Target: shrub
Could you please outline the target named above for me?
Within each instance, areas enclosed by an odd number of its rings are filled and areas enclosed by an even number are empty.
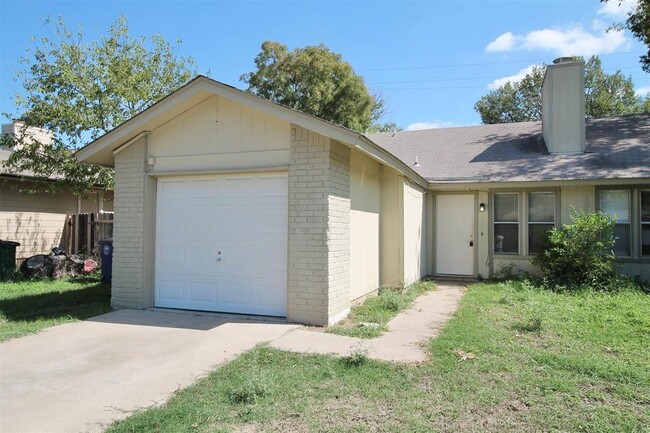
[[[614,235],[615,219],[601,212],[586,213],[582,211],[573,210],[571,216],[574,224],[566,225],[560,229],[554,228],[549,233],[547,249],[543,254],[534,258],[532,263],[540,268],[543,274],[545,283],[555,287],[571,287],[590,286],[596,288],[607,288],[612,279],[617,275],[616,268],[616,257],[613,251],[614,244],[616,239]]]

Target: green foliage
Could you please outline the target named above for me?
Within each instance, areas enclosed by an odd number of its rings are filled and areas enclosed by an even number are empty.
[[[646,113],[650,113],[650,98],[643,98],[635,95],[634,84],[630,77],[625,77],[619,70],[612,74],[608,74],[603,71],[601,60],[596,56],[592,56],[585,64],[585,111],[587,116],[597,118],[618,115]],[[515,83],[509,82],[483,96],[474,106],[475,110],[479,113],[484,124],[521,122],[541,120],[542,99],[541,90],[546,67],[536,67],[519,82]]]
[[[109,433],[128,432],[417,432],[646,432],[650,423],[650,346],[647,341],[650,330],[650,296],[639,291],[608,292],[588,290],[576,292],[553,292],[519,282],[475,284],[469,287],[458,310],[436,338],[426,343],[431,361],[415,365],[367,360],[354,367],[336,357],[299,355],[261,346],[220,367],[194,385],[175,393],[167,404],[146,409],[108,427]],[[252,376],[265,378],[266,392],[250,405],[233,402],[230,392]],[[523,318],[534,318],[536,310],[544,320],[539,332],[518,332],[513,325]],[[459,351],[474,354],[471,362],[458,358]],[[498,302],[504,295],[512,301],[507,304]]]
[[[376,338],[385,332],[387,323],[399,312],[410,307],[418,296],[435,288],[435,284],[430,281],[419,281],[406,288],[402,287],[383,287],[379,289],[378,295],[369,297],[360,305],[353,307],[348,318],[338,324],[327,329],[327,332],[335,334],[363,338]]]
[[[267,41],[262,44],[261,51],[255,58],[257,71],[242,75],[240,79],[248,85],[248,91],[262,97],[286,106],[323,119],[359,132],[363,132],[382,116],[384,104],[381,98],[370,93],[361,76],[357,75],[350,64],[342,59],[342,55],[330,51],[325,45],[309,46],[289,51],[286,45],[271,41]]]
[[[266,377],[259,375],[253,375],[244,379],[231,389],[229,391],[229,398],[232,403],[237,404],[254,404],[261,398],[268,394],[269,385]]]
[[[53,36],[34,38],[34,48],[21,61],[24,67],[15,78],[22,83],[23,92],[15,97],[16,106],[24,112],[17,116],[6,116],[23,121],[26,125],[46,128],[57,136],[52,147],[18,135],[4,139],[19,147],[6,164],[8,170],[16,172],[31,171],[35,177],[46,179],[55,173],[62,180],[43,185],[46,190],[62,187],[78,192],[83,191],[98,183],[110,187],[112,183],[112,173],[109,169],[78,164],[70,153],[89,140],[95,139],[148,107],[187,82],[195,73],[193,60],[175,56],[179,41],[173,47],[159,35],[153,35],[148,40],[143,37],[135,38],[130,36],[127,20],[123,15],[114,22],[106,35],[94,41],[84,42],[82,30],[71,32],[60,17]],[[47,33],[50,34],[49,21],[45,22]]]
[[[0,282],[0,341],[4,341],[35,333],[45,328],[64,323],[71,322],[106,313],[110,311],[110,285],[102,283],[98,275],[93,275],[57,280],[31,280],[7,282]]]
[[[386,123],[377,123],[370,126],[365,132],[368,133],[372,133],[393,132],[398,132],[404,129],[400,127],[394,122],[388,122]]]
[[[342,358],[342,361],[345,365],[353,367],[357,367],[363,364],[368,361],[368,349],[362,346],[363,345],[358,345],[351,349],[350,353],[346,356]]]
[[[613,250],[615,242],[614,230],[616,222],[613,218],[601,212],[587,213],[582,211],[572,210],[571,217],[574,223],[560,228],[554,228],[549,232],[548,247],[544,253],[534,258],[532,263],[541,268],[546,283],[554,287],[572,287],[589,286],[595,288],[608,288],[613,279],[617,274],[615,265],[617,260]]]
[[[544,67],[535,66],[532,71],[523,78],[520,82],[514,83],[508,82],[497,89],[490,92],[479,100],[474,106],[475,110],[480,113],[483,124],[506,123],[510,123],[537,120],[541,119],[542,98],[541,91],[541,86],[545,71]]]
[[[625,23],[616,23],[613,27],[618,30],[627,27],[638,40],[645,44],[648,49],[647,54],[640,56],[640,62],[644,71],[650,74],[650,0],[637,0],[636,8],[629,13]],[[601,2],[616,1],[621,1],[619,0],[601,0]]]

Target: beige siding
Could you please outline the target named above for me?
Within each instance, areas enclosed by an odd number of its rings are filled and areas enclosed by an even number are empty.
[[[419,187],[413,186],[405,181],[403,194],[404,200],[404,226],[403,230],[404,262],[403,281],[405,286],[409,285],[427,275],[426,234],[426,207],[425,203],[426,195]]]
[[[15,181],[6,179],[0,183],[0,239],[16,241],[22,244],[17,248],[16,256],[19,261],[34,255],[48,253],[54,246],[62,246],[67,214],[77,213],[78,208],[78,201],[76,196],[70,193],[62,192],[51,194],[21,194],[16,189],[17,185]],[[97,212],[98,208],[97,197],[91,194],[87,199],[82,200],[82,212]]]
[[[289,167],[289,228],[288,253],[288,319],[318,325],[327,325],[339,320],[347,313],[350,303],[350,267],[349,263],[350,239],[350,150],[341,144],[300,127],[293,125],[291,143],[291,163]]]
[[[233,169],[243,169],[288,166],[289,160],[290,125],[286,122],[269,115],[235,104],[223,98],[215,96],[209,98],[151,132],[149,139],[149,157],[156,159],[151,173],[162,173],[174,171],[211,171]]]
[[[395,172],[384,167],[381,173],[380,210],[380,285],[385,286],[399,285],[403,283],[403,204],[404,182],[402,177]]]
[[[563,186],[560,191],[561,209],[561,224],[570,224],[572,220],[570,216],[572,208],[589,212],[594,211],[595,201],[595,186]]]
[[[353,151],[351,157],[350,180],[350,223],[351,241],[350,245],[351,299],[354,300],[374,291],[379,287],[379,237],[381,169],[380,165],[357,151]]]

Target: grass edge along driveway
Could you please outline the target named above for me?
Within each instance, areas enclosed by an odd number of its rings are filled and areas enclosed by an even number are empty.
[[[111,311],[110,302],[110,285],[101,282],[100,277],[96,274],[88,276],[82,276],[57,280],[29,280],[10,282],[0,282],[0,342],[36,333],[46,328],[60,324],[81,320]]]
[[[428,344],[432,362],[416,365],[400,365],[355,358],[354,362],[327,356],[310,356],[287,353],[261,346],[220,368],[193,386],[180,391],[163,407],[146,410],[110,427],[107,432],[349,432],[505,431],[509,432],[564,431],[615,432],[647,432],[650,421],[650,347],[647,343],[650,329],[650,296],[639,291],[558,293],[541,290],[526,282],[474,284],[470,287],[457,313],[439,336]]]

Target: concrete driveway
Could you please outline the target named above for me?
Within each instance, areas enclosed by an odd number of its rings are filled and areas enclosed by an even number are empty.
[[[120,310],[85,321],[53,327],[38,334],[0,344],[0,432],[98,432],[114,420],[126,418],[133,411],[165,402],[175,390],[187,386],[219,364],[230,360],[259,343],[275,340],[286,333],[296,329],[298,325],[221,317],[186,312]]]

